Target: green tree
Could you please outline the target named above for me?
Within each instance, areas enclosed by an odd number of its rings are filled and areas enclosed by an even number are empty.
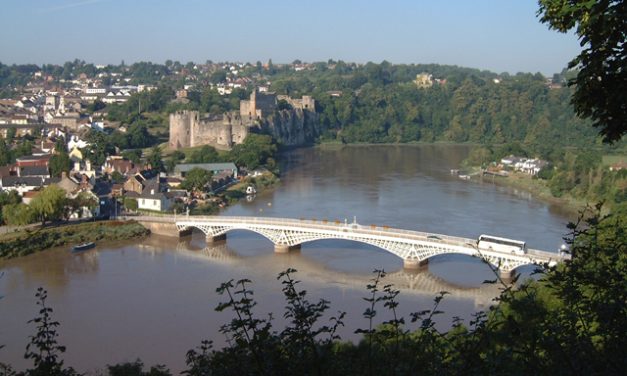
[[[55,142],[55,146],[54,148],[55,152],[59,153],[62,152],[68,152],[67,148],[67,144],[64,137],[59,137]]]
[[[128,146],[132,148],[143,148],[152,145],[154,141],[154,137],[149,133],[146,125],[142,123],[136,123],[129,127],[128,133],[127,131]]]
[[[25,140],[25,141],[17,143],[14,148],[12,153],[14,158],[17,158],[23,156],[31,155],[32,153],[33,146],[33,142],[29,140]]]
[[[2,210],[4,206],[14,204],[18,204],[22,202],[22,198],[16,190],[12,190],[8,191],[4,191],[0,192],[0,224],[2,224],[4,220],[3,217]]]
[[[120,172],[116,170],[111,174],[111,180],[115,183],[120,183],[124,182],[125,178]]]
[[[17,131],[15,127],[12,127],[7,130],[7,132],[6,139],[9,144],[13,142],[15,138],[16,134]]]
[[[107,156],[113,154],[115,150],[113,146],[109,141],[109,139],[104,133],[93,130],[90,130],[86,137],[86,141],[90,144],[84,149],[85,159],[89,159],[92,163],[96,165],[100,165],[104,164]]]
[[[138,204],[137,200],[133,198],[125,197],[123,201],[124,205],[124,206],[127,210],[136,211],[138,210]]]
[[[12,162],[12,155],[10,150],[4,138],[0,137],[0,166],[4,166]]]
[[[55,221],[60,219],[63,217],[66,200],[66,195],[64,190],[55,185],[50,185],[42,190],[41,192],[32,199],[30,205],[36,214],[37,217],[43,224],[47,221]]]
[[[2,219],[9,225],[24,225],[32,223],[36,221],[36,214],[30,206],[23,203],[17,203],[15,204],[9,204],[2,206]]]
[[[226,81],[227,75],[226,71],[222,70],[218,70],[210,75],[210,82],[214,84],[216,84],[221,83]]]
[[[106,106],[107,105],[103,102],[99,100],[97,100],[93,102],[89,104],[88,104],[86,108],[87,112],[92,113],[96,112],[105,108]]]
[[[169,370],[163,365],[152,366],[149,371],[143,371],[144,365],[142,361],[138,359],[134,362],[127,362],[114,365],[107,365],[108,375],[111,376],[170,376],[171,374]]]
[[[140,149],[134,149],[132,150],[126,150],[122,152],[122,156],[136,164],[140,162],[142,154],[142,150]]]
[[[37,291],[36,296],[39,309],[39,315],[28,322],[36,324],[37,331],[35,335],[30,336],[30,341],[26,348],[25,359],[33,359],[33,368],[26,371],[24,375],[33,376],[55,376],[76,375],[77,373],[71,368],[64,368],[61,356],[66,350],[65,346],[59,345],[57,341],[58,334],[57,329],[60,324],[52,319],[52,309],[46,305],[47,291],[40,287]]]
[[[181,187],[190,192],[197,191],[204,191],[206,186],[211,180],[212,172],[199,168],[193,168],[186,174],[185,179],[181,184]]]
[[[51,175],[57,177],[61,176],[62,172],[69,172],[71,168],[72,163],[69,156],[66,152],[61,152],[53,155],[50,159],[49,163],[49,167]]]
[[[179,150],[175,150],[175,151],[171,153],[170,157],[166,160],[165,167],[168,172],[172,172],[177,164],[183,160],[185,159],[185,154]]]
[[[480,166],[484,167],[489,163],[494,160],[493,153],[489,148],[485,147],[474,147],[470,152],[468,157],[465,162],[472,166]]]
[[[92,214],[95,208],[99,206],[98,198],[92,194],[87,192],[80,192],[76,197],[66,200],[66,207],[72,208],[68,212],[68,217],[75,213],[81,218],[83,213],[83,208],[87,208]]]
[[[548,23],[550,28],[565,33],[574,28],[583,49],[569,64],[569,68],[579,69],[576,80],[570,80],[569,85],[575,85],[575,91],[572,100],[575,110],[579,116],[592,119],[594,126],[599,128],[606,142],[619,141],[627,130],[627,109],[623,96],[627,89],[627,70],[624,65],[627,58],[626,46],[627,14],[627,4],[622,0],[604,0],[600,1],[578,0],[539,0],[539,15],[543,23]]]
[[[265,163],[269,157],[273,157],[277,150],[276,144],[272,140],[271,136],[267,135],[253,134],[249,134],[245,139],[243,143],[235,145],[230,152],[231,158],[235,160],[237,164],[246,166],[247,168],[252,170]]]
[[[198,150],[192,152],[189,158],[189,163],[211,163],[218,162],[220,159],[219,155],[217,151],[214,147],[208,145],[204,145]]]
[[[155,170],[160,172],[164,170],[163,160],[161,151],[159,147],[158,146],[154,146],[151,150],[151,154],[148,156],[147,161],[151,166],[151,168]]]

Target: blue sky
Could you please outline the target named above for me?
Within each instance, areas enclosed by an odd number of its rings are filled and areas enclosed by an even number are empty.
[[[227,61],[255,61],[282,63],[299,59],[309,62],[341,59],[348,62],[439,63],[486,69],[498,72],[541,72],[545,74],[557,73],[581,50],[574,34],[560,34],[539,23],[536,16],[537,4],[534,0],[390,0],[383,1],[331,0],[304,1],[290,0],[241,0],[235,1],[191,0],[4,0],[0,17],[4,31],[0,36],[0,62],[7,64],[18,63],[60,63],[77,58],[97,64],[143,61],[163,62],[168,59],[184,62]]]

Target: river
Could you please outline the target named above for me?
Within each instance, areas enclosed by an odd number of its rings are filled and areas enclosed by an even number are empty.
[[[231,314],[214,312],[215,306],[225,299],[214,292],[220,283],[231,279],[250,278],[259,304],[255,309],[260,315],[275,312],[277,328],[281,325],[283,301],[276,275],[289,267],[298,269],[296,276],[313,301],[323,297],[331,301],[330,315],[342,310],[348,313],[342,334],[347,338],[355,339],[354,330],[368,325],[361,315],[365,308],[366,285],[374,269],[384,269],[389,273],[385,283],[394,283],[401,291],[401,313],[408,319],[409,313],[431,308],[438,291],[450,291],[440,308],[446,312],[438,317],[438,327],[446,331],[455,315],[469,321],[476,310],[487,309],[499,286],[482,284],[483,280],[495,278],[488,267],[475,258],[452,255],[431,258],[427,271],[405,272],[400,259],[377,248],[347,241],[327,240],[304,244],[301,250],[285,255],[273,253],[273,245],[260,235],[242,231],[229,232],[226,243],[206,247],[202,233],[181,239],[153,236],[143,240],[98,245],[96,249],[73,255],[66,248],[50,250],[18,259],[0,261],[0,346],[0,362],[7,362],[21,370],[29,364],[22,358],[28,337],[35,332],[34,325],[26,323],[38,313],[34,295],[39,285],[47,289],[54,319],[61,322],[59,342],[67,347],[64,362],[82,372],[94,373],[109,364],[141,358],[145,364],[165,364],[176,372],[184,368],[185,353],[205,339],[213,339],[217,347],[226,343],[219,331],[220,325],[230,320]],[[414,146],[362,146],[298,149],[284,155],[282,163],[282,182],[276,189],[259,194],[252,202],[244,201],[225,210],[223,214],[336,220],[393,227],[473,238],[485,233],[525,240],[531,249],[558,250],[570,216],[558,207],[535,200],[523,192],[486,182],[464,181],[450,174],[450,169],[457,168],[470,149],[466,146],[441,145]],[[523,272],[528,275],[532,268],[524,268]],[[386,317],[382,309],[378,319]]]

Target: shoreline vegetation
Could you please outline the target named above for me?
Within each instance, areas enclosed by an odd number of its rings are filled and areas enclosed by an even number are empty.
[[[128,221],[111,220],[76,224],[70,224],[62,226],[40,227],[31,227],[0,235],[0,260],[24,256],[58,246],[72,245],[87,242],[111,241],[116,240],[124,240],[143,237],[149,235],[150,231],[137,222],[132,220]]]
[[[515,172],[506,177],[496,176],[492,175],[492,177],[477,175],[472,177],[470,181],[478,181],[486,183],[491,183],[498,186],[517,189],[529,193],[535,200],[554,205],[555,205],[575,216],[587,207],[585,206],[594,206],[592,202],[566,195],[560,197],[556,197],[552,195],[549,188],[545,182],[539,179],[533,179],[530,175],[522,173]]]
[[[139,238],[150,235],[150,231],[134,220],[124,221],[110,220],[106,221],[56,224],[44,227],[31,225],[17,228],[13,231],[0,234],[0,260],[24,256],[56,247],[89,242],[124,240]],[[272,189],[278,185],[280,180],[276,174],[268,172],[257,177],[248,177],[228,188],[218,195],[222,200],[223,206],[211,207],[212,214],[216,214],[223,209],[245,197],[246,188],[250,185],[255,186],[258,194]]]
[[[254,187],[257,195],[263,192],[273,189],[280,183],[280,179],[278,173],[267,171],[255,177],[251,176],[247,177],[223,190],[216,194],[213,199],[194,208],[190,212],[191,215],[211,215],[218,214],[222,210],[233,204],[247,197],[246,189],[250,186]]]

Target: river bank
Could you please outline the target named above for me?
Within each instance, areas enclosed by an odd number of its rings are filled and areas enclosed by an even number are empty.
[[[594,203],[575,198],[567,194],[561,197],[556,197],[552,195],[546,181],[539,179],[534,179],[531,175],[519,172],[512,172],[507,176],[484,175],[478,174],[473,176],[473,180],[479,180],[492,183],[496,185],[521,190],[532,195],[534,199],[550,204],[556,205],[573,215],[578,215],[588,205],[593,205]]]
[[[248,176],[233,184],[211,197],[205,200],[200,200],[195,207],[191,208],[190,215],[214,215],[244,199],[254,199],[255,195],[275,188],[280,182],[278,175],[270,171],[266,171],[254,176]]]
[[[28,228],[13,232],[0,235],[0,259],[5,259],[23,256],[55,247],[76,244],[84,242],[93,242],[119,240],[138,238],[149,235],[149,231],[135,221],[100,221],[87,223],[71,224],[62,226],[41,228]]]
[[[151,231],[134,221],[100,221],[74,224],[70,223],[65,223],[43,227],[36,224],[20,227],[13,227],[1,226],[4,230],[0,232],[0,259],[6,259],[23,256],[55,247],[78,244],[85,242],[91,242],[133,239],[149,235]],[[204,205],[202,214],[217,214],[220,210],[238,202],[245,197],[247,197],[246,190],[249,186],[253,186],[258,194],[273,188],[281,182],[276,175],[269,171],[254,177],[248,177],[229,187],[218,195],[219,201],[210,201],[210,205]]]
[[[414,141],[399,143],[343,143],[339,141],[334,140],[332,141],[325,141],[315,144],[313,147],[322,149],[327,148],[354,147],[375,146],[389,147],[390,146],[423,146],[427,145],[446,146],[467,146],[471,147],[473,146],[482,145],[480,143],[468,142],[440,141]]]

